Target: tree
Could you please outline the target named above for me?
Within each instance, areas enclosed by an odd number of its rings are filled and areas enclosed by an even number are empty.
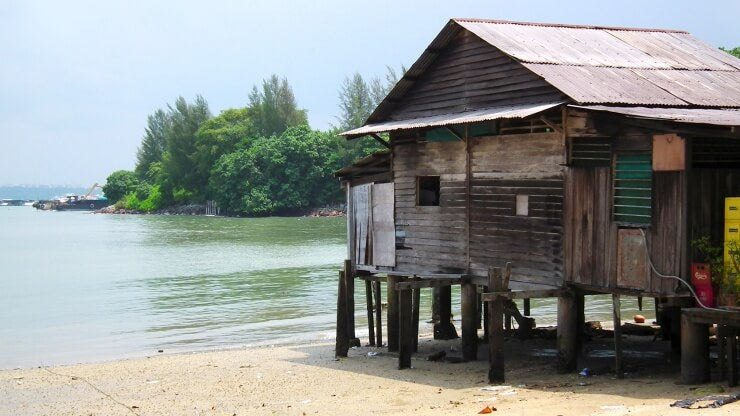
[[[183,97],[178,97],[172,107],[168,105],[170,121],[165,131],[166,145],[166,151],[162,158],[165,177],[162,186],[162,192],[168,196],[174,190],[181,189],[194,194],[199,197],[199,185],[202,181],[197,176],[197,171],[194,156],[196,152],[196,133],[202,124],[211,117],[207,103],[203,97],[198,94],[193,104],[188,104]]]
[[[727,49],[723,47],[718,48],[732,55],[737,58],[740,58],[740,47],[736,47],[732,49]]]
[[[287,214],[329,203],[337,202],[342,199],[342,193],[337,179],[332,176],[333,168],[330,157],[332,153],[334,137],[328,133],[311,130],[307,125],[289,128],[280,136],[258,138],[249,148],[241,149],[221,157],[217,162],[212,172],[210,184],[211,192],[222,207],[233,213],[241,213],[251,215]]]
[[[339,99],[340,115],[338,118],[339,124],[339,128],[343,130],[350,130],[361,126],[365,121],[375,107],[371,93],[371,89],[360,74],[356,72],[352,77],[346,77],[339,92]]]
[[[195,153],[193,157],[196,167],[199,193],[205,195],[207,185],[211,170],[216,161],[222,156],[235,150],[238,145],[247,147],[254,136],[254,130],[250,115],[250,109],[246,108],[225,110],[218,116],[205,121],[200,127],[196,133]]]
[[[108,176],[106,183],[102,188],[104,193],[109,200],[114,203],[121,199],[125,194],[135,191],[140,182],[135,172],[124,170],[120,170],[112,173]]]
[[[166,148],[166,140],[165,136],[170,120],[169,115],[159,108],[155,113],[151,114],[147,117],[147,126],[140,146],[137,151],[137,162],[135,170],[136,174],[142,179],[146,178],[152,164],[162,160],[162,156]]]
[[[263,81],[261,92],[255,85],[249,96],[253,124],[256,132],[260,135],[266,137],[283,133],[287,128],[300,125],[307,124],[307,110],[298,108],[293,91],[286,78],[281,79],[274,74]]]

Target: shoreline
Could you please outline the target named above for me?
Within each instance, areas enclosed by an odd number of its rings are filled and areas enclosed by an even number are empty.
[[[186,205],[180,205],[149,212],[138,211],[121,208],[117,208],[113,205],[92,212],[96,214],[125,215],[155,215],[200,216],[209,216],[229,218],[262,218],[267,216],[224,215],[220,215],[206,214],[206,204],[190,204]],[[290,214],[280,215],[270,215],[270,216],[291,218],[292,217],[342,217],[347,216],[343,209],[324,208],[315,208]]]
[[[335,361],[332,342],[252,347],[213,351],[168,354],[98,363],[18,370],[0,370],[0,414],[27,415],[43,414],[74,415],[163,415],[167,414],[246,415],[256,414],[321,415],[422,413],[437,415],[476,414],[487,406],[495,407],[500,414],[605,415],[687,415],[731,415],[740,411],[740,401],[717,409],[689,410],[669,406],[677,400],[719,393],[719,383],[691,386],[676,384],[675,364],[658,370],[636,366],[626,379],[618,380],[608,371],[595,371],[593,376],[585,378],[574,373],[556,374],[549,351],[554,340],[524,340],[534,353],[522,356],[521,340],[506,338],[506,354],[517,359],[507,360],[506,385],[492,387],[486,382],[487,362],[484,354],[478,361],[460,363],[427,361],[426,357],[434,351],[443,350],[452,354],[460,340],[434,341],[425,336],[419,343],[419,353],[413,356],[411,370],[397,370],[397,355],[384,349],[366,346],[350,349],[349,357]],[[642,345],[644,338],[629,348]],[[598,349],[604,346],[598,343],[590,346]]]

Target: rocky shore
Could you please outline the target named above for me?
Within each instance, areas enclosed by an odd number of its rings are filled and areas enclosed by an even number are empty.
[[[159,210],[150,212],[149,213],[121,208],[117,208],[114,204],[96,211],[95,213],[105,214],[128,215],[134,214],[151,215],[187,215],[191,216],[206,215],[206,204],[188,204],[174,206]],[[306,211],[293,213],[294,214],[289,216],[314,217],[340,217],[345,216],[345,212],[341,209],[335,208],[319,208]],[[242,217],[239,215],[228,215],[221,216],[238,217]]]

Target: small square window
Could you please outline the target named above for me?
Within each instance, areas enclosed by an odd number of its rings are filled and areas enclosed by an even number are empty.
[[[528,195],[521,195],[517,194],[516,197],[516,205],[515,210],[517,216],[529,216],[528,203]]]
[[[417,206],[440,206],[440,176],[419,176],[417,179]]]

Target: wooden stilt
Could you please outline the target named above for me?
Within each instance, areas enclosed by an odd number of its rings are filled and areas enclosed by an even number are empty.
[[[477,360],[477,329],[478,325],[477,306],[478,298],[476,285],[468,281],[464,281],[461,285],[461,298],[462,332],[462,358],[465,360]]]
[[[337,301],[337,319],[336,330],[335,353],[335,357],[347,357],[349,346],[349,342],[347,333],[346,302],[346,280],[344,275],[344,271],[339,271]]]
[[[366,279],[365,284],[367,312],[368,333],[369,343],[370,346],[376,346],[375,332],[374,317],[373,298],[372,283]]]
[[[557,370],[561,373],[574,372],[577,367],[577,350],[578,336],[577,323],[578,319],[577,314],[577,304],[574,294],[567,293],[558,297],[557,322],[557,347],[558,351],[557,358]]]
[[[346,306],[347,310],[347,316],[348,337],[350,346],[361,346],[359,339],[356,337],[355,326],[355,315],[354,317],[355,309],[354,286],[354,272],[351,260],[344,260],[344,267],[346,284],[347,302]]]
[[[389,275],[387,279],[387,302],[388,306],[387,311],[388,351],[398,351],[399,347],[399,329],[398,325],[399,321],[399,313],[398,304],[399,300],[398,291],[395,286],[399,281],[399,277]]]
[[[412,329],[413,333],[412,338],[413,341],[412,346],[412,350],[414,353],[418,352],[419,317],[420,301],[420,288],[414,288],[412,294]]]
[[[488,303],[483,302],[483,331],[484,329],[483,339],[485,342],[489,342],[490,336],[490,318],[489,320],[490,314],[490,309]],[[490,292],[489,286],[484,287],[484,292]]]
[[[523,300],[523,315],[526,316],[531,316],[531,309],[530,300],[531,299],[527,298]]]
[[[737,385],[738,380],[737,353],[737,338],[738,332],[736,328],[728,326],[727,345],[727,358],[728,362],[727,369],[727,378],[729,387],[733,387]]]
[[[620,295],[616,294],[612,294],[613,308],[614,339],[615,359],[615,372],[618,379],[624,378],[622,346],[621,313],[621,308]]]
[[[504,337],[503,326],[504,298],[498,298],[489,302],[487,306],[488,312],[488,320],[489,368],[488,379],[490,383],[503,383],[505,379]],[[495,292],[503,290],[503,278],[501,269],[495,268],[489,271],[489,277],[488,288]]]
[[[443,340],[456,339],[458,336],[455,326],[452,322],[451,301],[451,286],[444,286],[433,289],[433,297],[437,305],[437,317],[435,318],[434,331],[434,339]]]
[[[577,343],[576,345],[577,351],[580,351],[583,344],[584,333],[585,329],[585,295],[576,292],[575,297],[577,317],[577,325],[576,329],[577,333]]]
[[[382,308],[381,285],[381,281],[373,282],[372,283],[375,301],[375,320],[376,328],[375,332],[376,338],[376,346],[381,347],[383,346],[382,329]]]
[[[709,381],[709,336],[707,324],[695,323],[689,320],[687,316],[681,316],[681,371],[682,381],[687,384],[697,384]]]
[[[410,368],[411,364],[411,355],[413,351],[413,344],[412,311],[413,307],[412,302],[412,289],[406,289],[398,291],[399,297],[399,357],[398,368],[403,369]]]
[[[512,315],[508,313],[505,313],[504,316],[504,328],[507,330],[511,330],[512,326]]]

